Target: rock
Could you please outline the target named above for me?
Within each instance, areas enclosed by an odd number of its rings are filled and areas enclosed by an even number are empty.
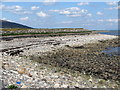
[[[9,64],[6,64],[1,67],[4,69],[9,69]]]
[[[60,86],[63,88],[68,88],[69,86],[64,84]]]
[[[2,69],[3,62],[1,60],[0,63],[0,69]]]
[[[72,48],[79,49],[83,49],[85,47],[83,46],[76,46]]]
[[[19,52],[23,52],[23,50],[13,50],[15,51],[11,51],[7,52],[9,51],[5,52],[11,56],[17,55],[21,53]]]
[[[59,45],[61,43],[57,42],[59,43],[53,43],[53,45]]]
[[[2,66],[3,62],[1,60],[0,62],[0,66]]]
[[[105,84],[107,82],[105,80],[101,79],[97,82],[100,84]]]
[[[103,40],[98,40],[99,42],[103,43],[107,42]]]
[[[18,72],[13,70],[9,70],[13,73],[16,74],[18,74]]]
[[[26,88],[28,87],[24,85],[20,88]]]
[[[65,45],[65,47],[71,47],[69,45]]]
[[[21,67],[17,69],[18,73],[21,74],[25,74],[26,73],[26,69],[22,67]]]
[[[90,78],[88,81],[92,83],[94,81]]]
[[[54,86],[54,88],[59,88],[60,86],[61,85],[56,83]]]
[[[40,80],[47,82],[47,80],[43,78],[43,79]]]
[[[32,76],[29,72],[28,75],[29,77],[33,77]]]
[[[75,86],[76,89],[81,89],[79,87]]]

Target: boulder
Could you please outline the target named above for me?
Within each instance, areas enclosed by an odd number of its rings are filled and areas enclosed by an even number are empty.
[[[83,49],[85,47],[83,46],[76,46],[72,48],[79,49]]]
[[[13,50],[15,51],[11,51],[5,52],[11,56],[17,55],[21,53],[22,52],[24,51],[22,50]]]
[[[26,68],[21,67],[20,66],[17,70],[19,74],[25,74],[26,72]]]
[[[28,75],[29,77],[33,77],[32,76],[29,72]]]

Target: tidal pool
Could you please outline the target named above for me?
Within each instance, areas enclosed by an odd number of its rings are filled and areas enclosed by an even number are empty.
[[[116,55],[120,56],[120,47],[111,47],[107,48],[107,50],[104,50],[101,52],[107,54],[111,56],[112,55]]]

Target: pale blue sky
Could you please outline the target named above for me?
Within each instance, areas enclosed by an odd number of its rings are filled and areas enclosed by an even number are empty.
[[[52,3],[40,2],[5,2],[0,5],[0,8],[2,8],[2,15],[1,19],[8,20],[19,23],[36,28],[68,28],[80,28],[92,29],[103,30],[114,30],[118,29],[118,7],[119,9],[118,4],[117,2],[56,2]]]

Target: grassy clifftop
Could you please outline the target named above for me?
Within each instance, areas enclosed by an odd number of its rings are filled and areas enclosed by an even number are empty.
[[[86,29],[80,28],[62,28],[48,29],[47,28],[41,29],[32,29],[18,28],[12,28],[10,29],[1,29],[2,35],[1,33],[2,36],[15,35],[26,35],[30,34],[28,35],[41,34],[74,34],[85,33],[89,33],[92,32]]]

